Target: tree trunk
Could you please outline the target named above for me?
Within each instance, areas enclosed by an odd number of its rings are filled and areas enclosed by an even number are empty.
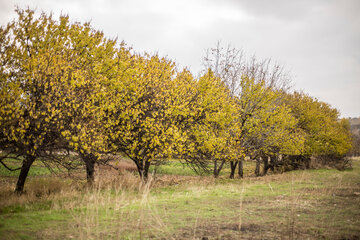
[[[84,163],[85,163],[87,176],[87,182],[89,186],[92,186],[94,182],[95,164],[97,158],[95,155],[91,154],[80,154],[81,157]]]
[[[214,164],[214,177],[216,178],[218,177],[223,166],[225,162],[225,160],[222,160],[219,166],[218,167],[219,168],[215,168],[217,167],[217,161],[215,159]]]
[[[256,164],[255,173],[256,176],[260,176],[260,170],[261,158],[258,157],[256,160]]]
[[[310,157],[306,157],[304,158],[305,160],[305,167],[306,169],[310,169],[310,165],[311,159]]]
[[[272,171],[273,172],[274,172],[277,162],[277,156],[270,156],[270,166],[269,167]]]
[[[268,157],[264,157],[263,162],[264,163],[263,166],[264,166],[263,169],[263,176],[265,176],[266,175],[269,168],[269,164]]]
[[[238,163],[238,162],[231,161],[230,164],[231,169],[230,178],[233,179],[234,179],[236,167]]]
[[[151,164],[151,162],[147,160],[134,160],[135,164],[136,164],[139,175],[142,181],[146,182],[148,178],[148,174],[149,168]]]
[[[28,157],[27,155],[23,161],[20,173],[16,186],[15,193],[19,194],[19,195],[23,193],[24,186],[26,179],[28,175],[29,170],[32,164],[35,160],[35,157],[29,155]]]
[[[148,178],[148,173],[150,165],[150,161],[147,160],[146,159],[144,168],[143,173],[143,180],[146,182]]]
[[[141,179],[143,178],[143,169],[142,164],[143,166],[142,162],[140,162],[137,160],[133,160],[136,165],[137,169],[138,172]]]
[[[241,159],[239,163],[238,174],[239,178],[243,178],[243,159]]]
[[[214,160],[214,167],[213,174],[216,179],[217,176],[217,160]]]
[[[87,183],[90,185],[93,185],[94,181],[94,174],[95,170],[94,169],[95,161],[94,161],[91,159],[90,159],[85,162],[86,166],[87,179]]]

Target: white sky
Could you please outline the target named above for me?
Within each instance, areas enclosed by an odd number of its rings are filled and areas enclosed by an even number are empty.
[[[256,54],[258,58],[271,58],[284,65],[292,74],[294,87],[330,104],[341,112],[342,117],[360,117],[360,1],[354,0],[216,0],[102,0],[0,0],[0,25],[5,24],[15,17],[14,6],[35,8],[39,11],[53,12],[57,17],[61,12],[68,14],[73,21],[90,21],[96,29],[103,30],[108,37],[118,37],[137,51],[158,52],[173,59],[181,66],[188,66],[195,75],[201,70],[201,61],[206,49],[213,47],[219,39],[224,45],[230,44],[234,47],[243,49],[248,55]]]

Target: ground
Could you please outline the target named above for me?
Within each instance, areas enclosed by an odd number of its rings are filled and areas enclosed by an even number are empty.
[[[146,184],[142,184],[135,172],[127,171],[117,172],[106,168],[98,169],[97,187],[87,188],[82,175],[71,178],[49,172],[36,165],[25,187],[26,192],[21,198],[11,193],[17,178],[1,169],[0,206],[0,239],[360,239],[360,159],[353,159],[352,168],[342,171],[331,169],[303,170],[289,172],[281,174],[273,174],[263,177],[253,177],[249,169],[245,179],[228,179],[226,169],[224,175],[217,179],[209,175],[197,176],[188,169],[177,163],[171,163],[158,169],[158,173]],[[254,167],[250,164],[248,168]]]

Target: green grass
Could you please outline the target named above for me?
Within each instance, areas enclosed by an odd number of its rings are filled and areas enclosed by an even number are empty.
[[[271,175],[260,178],[248,177],[243,180],[225,178],[227,174],[215,180],[210,176],[194,176],[190,170],[175,162],[161,167],[160,175],[150,185],[142,186],[136,175],[114,175],[112,179],[102,183],[100,188],[86,190],[80,183],[76,186],[69,180],[55,179],[50,181],[51,175],[35,179],[31,179],[27,186],[27,193],[18,200],[11,194],[12,202],[0,200],[0,239],[150,239],[200,239],[205,236],[211,239],[354,239],[360,238],[360,159],[355,159],[351,170],[341,171],[330,169],[295,171],[282,174]],[[33,194],[39,187],[44,194]],[[104,177],[110,178],[107,172]],[[5,190],[0,194],[6,195]]]
[[[155,172],[158,174],[178,175],[187,176],[195,176],[197,175],[196,172],[195,172],[186,165],[176,161],[169,161],[162,165],[156,166],[150,166],[149,172],[151,173]]]
[[[174,160],[176,161],[168,161],[161,165],[157,166],[150,166],[149,172],[151,173],[155,172],[158,174],[172,175],[191,176],[197,176],[198,174],[187,165],[178,161]],[[255,167],[255,162],[251,161],[246,161],[244,164],[244,175],[248,176],[253,174],[253,170]],[[227,177],[230,175],[230,168],[229,164],[224,164],[224,165],[220,173],[220,176]],[[212,171],[213,165],[211,164],[213,163],[209,164],[209,168],[210,172],[206,173],[201,173],[201,175],[206,176],[210,176],[212,175]]]

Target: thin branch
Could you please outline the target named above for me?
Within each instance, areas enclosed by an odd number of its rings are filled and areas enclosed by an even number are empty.
[[[1,159],[0,162],[4,167],[10,171],[16,171],[21,169],[21,167],[16,168],[14,169],[7,166],[3,161],[3,159]]]

